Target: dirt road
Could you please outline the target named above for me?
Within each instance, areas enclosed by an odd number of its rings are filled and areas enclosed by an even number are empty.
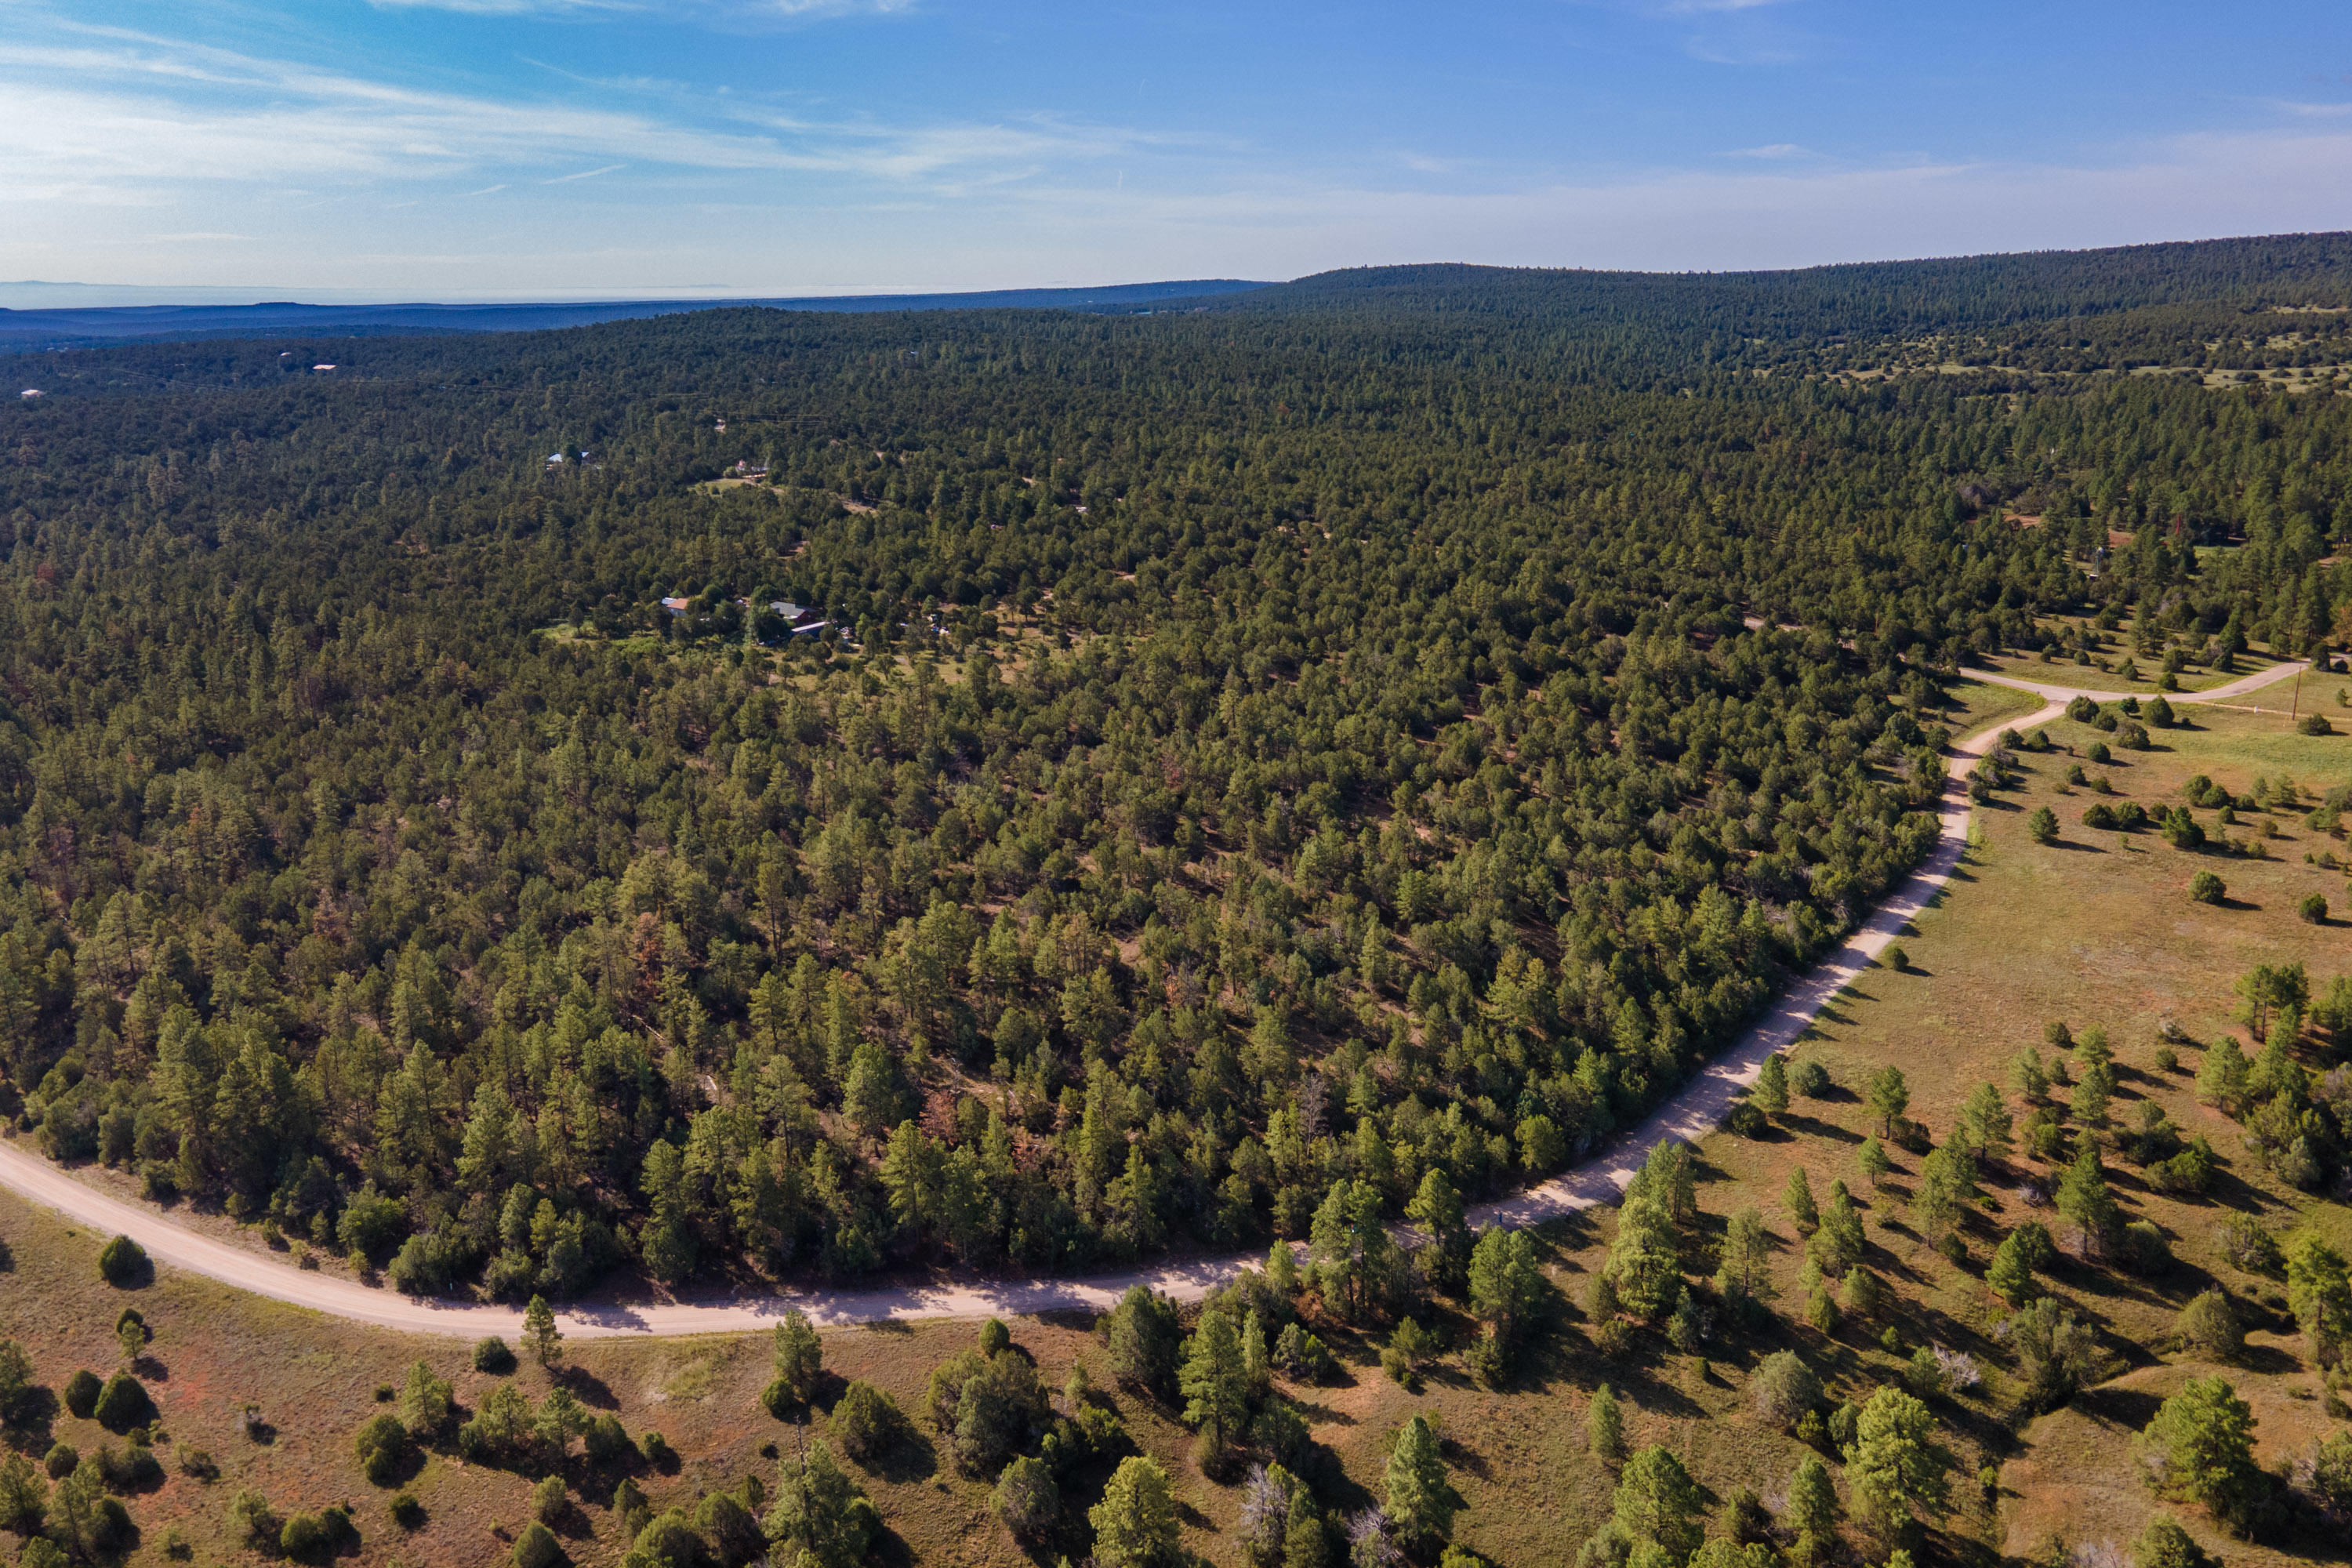
[[[2002,721],[1958,743],[1936,850],[1843,944],[1772,1005],[1769,1013],[1639,1127],[1571,1173],[1470,1211],[1473,1224],[1520,1226],[1616,1200],[1654,1145],[1665,1139],[1697,1140],[1717,1127],[1769,1056],[1792,1045],[1832,996],[1860,975],[1948,881],[1964,850],[1969,813],[1965,781],[2004,729],[2029,730],[2062,716],[2066,703],[2078,694],[2111,700],[2115,693],[2084,692],[1979,672],[1974,678],[2042,696],[2047,706],[2022,717]],[[945,1286],[566,1308],[559,1316],[569,1337],[673,1336],[759,1330],[795,1305],[819,1323],[1034,1313],[1054,1309],[1106,1309],[1136,1283],[1192,1301],[1263,1258],[1255,1255],[1188,1261],[1076,1280],[975,1281]],[[0,1142],[0,1185],[103,1233],[131,1236],[160,1265],[192,1271],[261,1295],[360,1322],[404,1331],[467,1337],[520,1332],[520,1312],[509,1308],[410,1298],[336,1275],[310,1271],[194,1233],[163,1210],[115,1199],[13,1142]],[[2303,665],[2284,665],[2212,691],[2171,696],[2174,704],[2220,701],[2302,670]]]

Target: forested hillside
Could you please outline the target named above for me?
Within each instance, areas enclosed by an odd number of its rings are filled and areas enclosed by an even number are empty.
[[[1996,648],[2086,646],[2076,616],[2148,658],[2320,647],[2352,596],[2352,400],[2121,378],[1941,374],[1858,384],[1790,369],[1852,291],[1694,321],[1665,288],[1585,321],[1495,293],[1466,329],[1452,298],[1337,278],[1204,311],[1133,319],[1006,312],[849,317],[736,310],[516,337],[142,345],[14,362],[45,394],[0,416],[0,1038],[10,1110],[58,1157],[134,1168],[150,1191],[255,1216],[419,1289],[573,1293],[624,1262],[668,1283],[739,1272],[835,1279],[904,1261],[1060,1270],[1176,1247],[1301,1235],[1330,1202],[1369,1215],[1511,1186],[1560,1166],[1672,1088],[1933,842],[1944,678]],[[2105,294],[2060,278],[2003,323],[2100,310],[2232,311],[2343,291],[2342,237],[2137,259]],[[1848,269],[1889,332],[1982,325],[1976,273]],[[772,596],[820,610],[827,635],[768,649],[746,635]],[[769,466],[766,485],[709,486],[740,458]]]

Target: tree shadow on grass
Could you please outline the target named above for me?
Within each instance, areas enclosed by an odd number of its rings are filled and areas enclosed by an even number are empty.
[[[602,1410],[615,1410],[620,1406],[617,1398],[604,1380],[574,1363],[550,1369],[550,1381],[566,1388],[585,1405]]]
[[[1810,1116],[1800,1115],[1792,1111],[1783,1117],[1784,1124],[1799,1134],[1858,1147],[1864,1140],[1864,1135]]]
[[[2076,1394],[2071,1403],[2077,1411],[2090,1418],[2115,1427],[2134,1431],[2142,1430],[2156,1415],[2162,1403],[2162,1396],[2151,1391],[2106,1384]]]
[[[866,1458],[853,1461],[862,1468],[886,1481],[901,1485],[928,1479],[940,1471],[940,1454],[931,1437],[909,1422],[901,1424],[893,1439]]]

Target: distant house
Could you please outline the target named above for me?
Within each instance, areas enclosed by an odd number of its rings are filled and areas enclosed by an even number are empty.
[[[315,363],[312,368],[314,373],[332,372],[339,367],[333,363]]]
[[[549,454],[546,461],[549,468],[554,468],[561,467],[566,460],[564,455],[561,452]]]
[[[20,397],[25,400],[37,399],[45,395],[44,392],[37,388],[28,388],[22,391]]]
[[[660,606],[673,616],[681,615],[687,612],[690,606],[691,602],[690,598],[672,596],[660,599]]]
[[[748,459],[739,459],[730,471],[731,476],[749,480],[764,479],[770,471],[762,465],[754,465]]]

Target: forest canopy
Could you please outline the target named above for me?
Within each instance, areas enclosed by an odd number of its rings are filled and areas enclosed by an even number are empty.
[[[1394,1215],[1435,1175],[1456,1194],[1494,1193],[1568,1163],[1685,1078],[1925,854],[1936,837],[1944,683],[1977,656],[2117,632],[2139,648],[2326,646],[2352,594],[2352,399],[2030,369],[1847,380],[1827,329],[2045,331],[2094,311],[2165,363],[2204,348],[2210,314],[2344,302],[2346,241],[2326,236],[2180,247],[2103,267],[2014,258],[1843,270],[1837,285],[1633,289],[1598,313],[1480,279],[1336,276],[1151,317],[1004,311],[850,317],[732,309],[531,335],[137,344],[13,362],[48,394],[0,415],[0,1105],[58,1160],[104,1160],[171,1194],[391,1268],[403,1288],[567,1295],[624,1263],[657,1278],[851,1276],[901,1260],[1047,1269],[1305,1233],[1339,1183]],[[785,638],[769,604],[804,605],[822,633]]]

